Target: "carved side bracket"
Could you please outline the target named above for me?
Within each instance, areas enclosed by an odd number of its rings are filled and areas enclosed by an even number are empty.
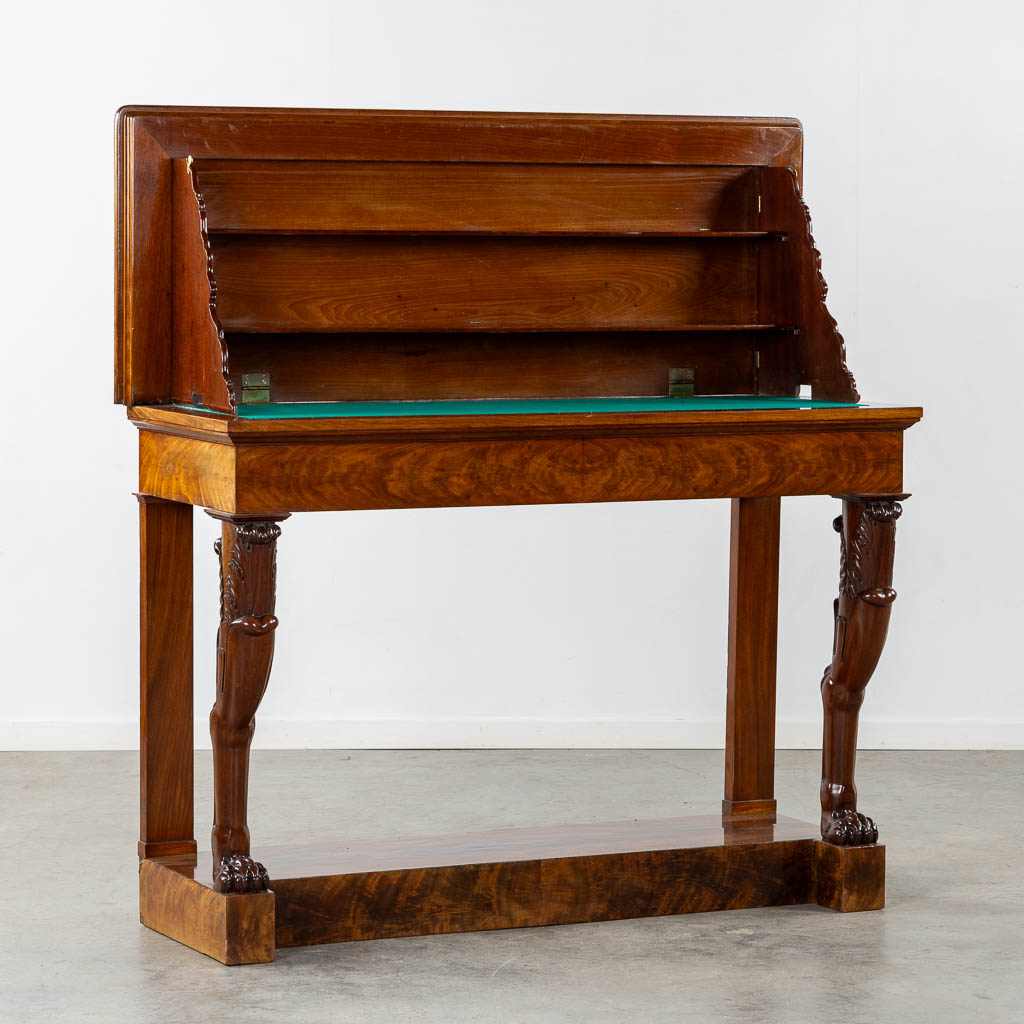
[[[199,185],[198,177],[192,155],[186,158],[186,166],[199,213],[199,227],[206,263],[206,275],[209,287],[208,303],[210,319],[215,330],[220,352],[220,368],[226,390],[230,408],[233,413],[237,404],[236,397],[230,381],[229,372],[229,355],[223,328],[218,315],[217,307],[218,289],[214,267],[214,257],[209,234],[206,204]]]
[[[790,317],[797,327],[801,378],[811,384],[814,399],[856,403],[860,399],[855,380],[847,365],[845,341],[826,305],[828,287],[822,272],[821,255],[814,241],[810,212],[801,195],[799,182],[792,168],[763,168],[762,227],[786,232],[784,267],[774,300],[778,305],[777,314],[783,318]]]

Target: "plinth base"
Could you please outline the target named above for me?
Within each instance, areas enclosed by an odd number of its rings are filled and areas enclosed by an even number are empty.
[[[153,858],[141,862],[140,905],[142,923],[226,964],[271,962],[274,948],[331,942],[648,917],[720,910],[814,903],[839,911],[873,910],[884,906],[884,847],[838,848],[821,842],[817,827],[784,817],[744,815],[730,818],[714,816],[508,829],[482,833],[340,843],[333,847],[266,847],[252,852],[269,870],[272,892],[248,895],[223,895],[213,891],[211,858]]]

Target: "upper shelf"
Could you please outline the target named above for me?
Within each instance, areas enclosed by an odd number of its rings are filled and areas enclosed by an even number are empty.
[[[476,237],[543,238],[594,238],[607,239],[656,238],[690,240],[748,240],[785,241],[786,231],[756,230],[669,229],[577,228],[544,229],[540,228],[506,228],[456,227],[441,229],[417,229],[391,228],[378,230],[345,226],[328,229],[291,230],[280,228],[223,228],[209,231],[210,237],[265,236],[291,236],[330,235],[364,237],[440,238],[457,237],[461,239]]]
[[[211,234],[232,233],[330,234],[334,233],[413,234],[475,233],[503,235],[633,235],[697,236],[711,231],[730,236],[765,237],[759,218],[759,175],[751,167],[618,166],[428,163],[322,161],[210,160],[197,158],[189,162],[207,209],[207,229]]]
[[[492,337],[514,334],[604,334],[627,335],[631,333],[659,333],[664,335],[714,333],[780,332],[786,334],[798,334],[799,328],[792,324],[766,323],[679,323],[674,321],[634,322],[624,321],[599,325],[563,322],[554,333],[545,321],[512,323],[507,321],[498,326],[488,322],[464,322],[456,326],[412,324],[378,323],[372,324],[372,333],[377,335],[400,334],[430,335],[453,334],[486,335]],[[318,325],[309,326],[303,320],[288,324],[272,323],[230,324],[229,336],[233,340],[243,340],[258,335],[282,335],[311,334],[324,329]],[[368,334],[370,330],[365,324],[350,326],[333,324],[323,333],[339,337]]]

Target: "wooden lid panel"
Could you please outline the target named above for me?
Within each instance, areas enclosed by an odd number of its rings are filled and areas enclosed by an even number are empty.
[[[756,247],[774,244],[761,224],[760,176],[765,168],[802,169],[802,130],[793,119],[449,112],[125,107],[117,120],[118,174],[116,265],[116,399],[132,405],[188,400],[230,410],[228,354],[221,330],[270,334],[399,331],[655,331],[781,323],[779,315],[765,316],[757,282],[763,260]],[[750,346],[743,343],[739,371],[748,387]]]

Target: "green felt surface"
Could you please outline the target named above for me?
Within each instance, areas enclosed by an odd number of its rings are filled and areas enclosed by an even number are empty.
[[[761,396],[726,396],[681,398],[653,397],[462,400],[283,403],[240,405],[237,410],[239,417],[254,419],[275,419],[460,415],[508,415],[565,413],[576,414],[623,412],[726,411],[831,408],[856,408],[857,404]]]
[[[354,402],[321,402],[244,404],[237,406],[237,416],[249,419],[283,419],[452,415],[508,415],[565,413],[574,414],[590,414],[614,412],[657,412],[793,410],[824,408],[867,408],[868,404],[763,396],[730,396],[675,398],[659,397],[613,397],[529,399],[441,400]],[[200,405],[175,402],[175,408],[210,413],[214,411]]]

